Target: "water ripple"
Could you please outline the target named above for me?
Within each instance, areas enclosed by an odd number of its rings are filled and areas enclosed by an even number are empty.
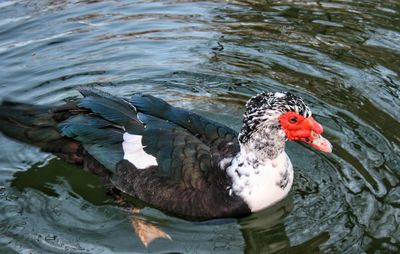
[[[144,208],[145,217],[163,227],[175,241],[160,240],[145,249],[134,234],[127,214],[110,200],[98,179],[30,146],[19,144],[0,135],[0,248],[2,252],[35,253],[47,252],[56,253],[160,252],[291,253],[396,253],[400,251],[400,136],[399,21],[400,1],[269,1],[240,0],[228,1],[162,1],[144,0],[140,1],[4,1],[0,3],[0,78],[0,99],[5,97],[38,103],[57,103],[77,96],[76,86],[99,87],[108,92],[127,97],[138,91],[162,97],[175,105],[190,109],[239,129],[245,101],[256,92],[289,90],[304,97],[313,110],[314,117],[325,126],[325,135],[335,145],[333,154],[323,155],[301,144],[289,142],[287,149],[296,169],[294,186],[290,197],[272,208],[240,220],[214,221],[203,224],[192,223],[167,216],[154,209]]]

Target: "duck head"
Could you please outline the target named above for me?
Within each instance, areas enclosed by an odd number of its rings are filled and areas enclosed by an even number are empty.
[[[323,128],[318,122],[313,119],[311,111],[301,98],[290,93],[286,92],[279,92],[273,93],[269,92],[265,92],[252,97],[246,104],[246,112],[244,113],[243,126],[239,136],[239,140],[242,150],[262,152],[265,157],[269,159],[273,159],[283,152],[286,140],[302,141],[323,152],[332,152],[332,146],[329,141],[322,136]]]

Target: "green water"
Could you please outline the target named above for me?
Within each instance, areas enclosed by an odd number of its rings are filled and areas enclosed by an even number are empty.
[[[128,214],[109,197],[97,178],[36,149],[0,136],[0,253],[210,253],[400,253],[400,1],[191,1],[187,0],[97,1],[72,0],[68,1],[10,1],[0,1],[0,99],[4,97],[36,103],[58,103],[79,96],[75,88],[82,85],[100,88],[116,95],[128,97],[136,92],[150,93],[163,98],[175,105],[187,108],[239,129],[245,100],[261,91],[291,91],[303,97],[312,109],[316,119],[324,125],[326,136],[334,146],[333,154],[323,154],[297,143],[289,142],[286,149],[296,170],[294,187],[289,197],[275,207],[239,220],[226,220],[197,224],[167,216],[154,209],[144,208],[144,216],[168,232],[174,240],[158,240],[146,248],[141,244],[130,225]]]

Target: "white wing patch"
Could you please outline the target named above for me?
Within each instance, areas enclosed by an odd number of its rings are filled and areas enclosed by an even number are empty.
[[[143,169],[147,168],[151,166],[156,166],[158,165],[155,157],[145,152],[143,148],[144,148],[142,144],[142,136],[140,135],[133,135],[126,132],[125,132],[123,136],[124,140],[122,144],[124,153],[124,159],[125,159],[132,163],[135,167],[139,169]]]

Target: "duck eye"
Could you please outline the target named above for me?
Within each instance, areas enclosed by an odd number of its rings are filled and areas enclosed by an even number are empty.
[[[292,116],[292,117],[289,118],[289,122],[293,124],[297,123],[298,121],[297,117]]]

